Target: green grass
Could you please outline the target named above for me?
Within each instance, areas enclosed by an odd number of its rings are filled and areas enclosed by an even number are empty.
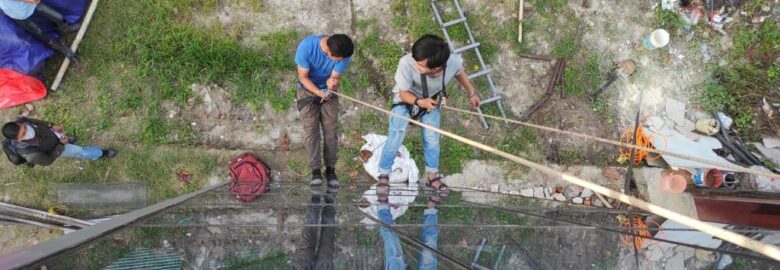
[[[118,156],[111,160],[85,161],[78,161],[70,159],[59,159],[53,166],[29,168],[22,166],[13,167],[9,164],[3,163],[0,167],[12,177],[4,182],[14,182],[25,183],[9,186],[0,186],[0,192],[7,194],[14,194],[14,203],[40,209],[46,209],[53,206],[57,206],[56,199],[47,195],[52,183],[107,183],[127,181],[137,181],[147,183],[149,192],[149,202],[154,203],[183,194],[197,190],[206,183],[209,175],[218,164],[218,156],[198,149],[164,148],[130,148],[120,147]],[[191,182],[187,185],[180,183],[175,174],[181,170],[186,170],[193,174]]]
[[[579,39],[574,33],[571,33],[568,35],[554,47],[553,51],[553,55],[560,58],[570,59],[580,50],[581,46]]]
[[[224,269],[246,270],[253,269],[289,269],[288,258],[284,253],[276,250],[273,250],[261,257],[255,255],[256,252],[247,251],[240,256],[236,257],[228,258]]]
[[[565,0],[534,0],[532,3],[534,8],[536,12],[543,16],[551,16],[559,12],[564,8],[567,1]]]
[[[390,42],[388,42],[381,37],[381,33],[378,27],[374,21],[370,20],[368,21],[362,21],[358,22],[358,27],[369,33],[366,36],[356,42],[356,45],[362,53],[367,53],[375,59],[377,68],[380,72],[391,75],[395,73],[399,59],[403,56],[403,51],[397,46]]]
[[[579,97],[583,97],[597,90],[601,85],[605,79],[598,56],[594,54],[589,54],[584,56],[584,61],[567,61],[564,76],[565,91],[569,94],[574,95]]]
[[[612,124],[615,118],[615,114],[614,111],[609,104],[610,103],[603,102],[599,99],[597,99],[593,104],[593,110],[596,112],[601,114],[605,116],[605,120],[607,125]]]
[[[670,10],[665,10],[658,7],[655,12],[656,12],[653,23],[653,26],[657,28],[661,28],[666,30],[672,33],[674,32],[684,24],[680,16],[677,12]]]
[[[500,150],[512,154],[519,154],[517,153],[528,151],[530,146],[534,145],[538,142],[538,138],[535,130],[526,127],[522,127],[514,131],[514,132],[503,137],[501,142],[496,146]]]
[[[724,111],[734,119],[736,128],[741,134],[749,139],[758,139],[758,134],[756,108],[760,106],[761,99],[765,97],[769,103],[780,102],[775,88],[780,82],[780,67],[775,60],[780,56],[780,23],[772,20],[768,20],[757,26],[742,24],[735,25],[733,31],[733,47],[725,57],[730,64],[728,66],[711,68],[713,78],[700,85],[697,97],[703,108],[708,111]]]

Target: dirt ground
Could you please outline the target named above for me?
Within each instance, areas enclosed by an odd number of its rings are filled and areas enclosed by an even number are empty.
[[[696,107],[691,98],[695,87],[707,78],[707,71],[703,69],[704,58],[700,47],[689,44],[679,35],[674,35],[668,47],[653,51],[640,48],[642,38],[651,32],[654,13],[651,1],[586,0],[582,1],[566,1],[565,8],[571,10],[580,24],[576,32],[583,49],[597,56],[601,70],[607,72],[618,61],[631,58],[637,62],[637,72],[628,78],[618,80],[601,95],[607,106],[606,111],[596,111],[591,101],[586,98],[569,95],[564,98],[555,95],[531,120],[536,123],[605,138],[617,139],[623,130],[633,127],[635,114],[639,106],[640,92],[644,91],[641,115],[663,116],[666,98],[673,98],[687,104],[689,109]],[[213,85],[206,82],[190,82],[194,96],[185,104],[167,103],[163,105],[166,120],[189,122],[198,144],[208,148],[232,150],[279,150],[285,140],[289,145],[291,152],[280,153],[275,160],[286,178],[303,179],[307,169],[295,165],[305,160],[302,154],[302,124],[294,107],[280,113],[273,110],[269,104],[257,111],[232,103],[229,94],[236,89],[229,85]],[[392,24],[391,0],[323,0],[313,4],[307,1],[266,0],[258,6],[239,1],[219,1],[218,10],[194,15],[193,23],[207,27],[222,27],[234,33],[244,46],[255,47],[263,33],[283,29],[292,29],[304,34],[323,33],[350,33],[358,42],[369,33],[356,27],[356,21],[373,20],[381,31],[382,38],[401,50],[408,49],[415,38]],[[524,58],[515,53],[511,40],[498,40],[495,61],[489,64],[508,113],[517,116],[522,115],[542,96],[551,71],[552,62]],[[537,157],[554,166],[615,189],[623,187],[622,179],[608,179],[592,166],[614,165],[618,150],[610,146],[595,144],[585,140],[540,132],[537,137],[541,146],[523,154]],[[547,266],[555,268],[595,268],[598,263],[605,263],[602,269],[616,269],[615,256],[630,256],[614,236],[587,231],[566,233],[545,232],[536,237],[531,245],[554,243],[554,247],[576,255],[557,262],[554,252],[530,251],[545,260],[556,262]],[[552,179],[534,171],[513,169],[507,162],[484,160],[462,160],[463,172],[448,172],[447,181],[454,186],[511,191],[542,185],[551,186],[565,184],[561,179]],[[267,251],[258,243],[270,234],[264,234],[239,245],[237,239],[221,238],[189,251],[195,259],[192,264],[202,268],[212,258],[224,259],[224,251],[217,246],[233,243],[244,249],[251,249],[261,253]],[[365,130],[360,127],[365,115],[374,115],[381,119],[386,118],[365,108],[342,102],[342,144],[356,144],[353,132],[361,131],[383,133],[385,129]],[[550,31],[533,31],[524,37],[532,43],[531,53],[551,55],[559,28],[571,26],[570,18],[559,16],[542,26]],[[490,1],[468,0],[462,3],[467,10],[486,10],[496,18],[495,25],[516,24],[516,1],[501,1],[501,5]],[[386,104],[387,86],[392,86],[390,71],[374,70],[358,70],[371,73],[372,82],[368,88],[355,90],[361,99],[377,104]],[[477,119],[453,115],[444,121],[444,127],[462,127],[473,138],[481,140],[511,136],[504,127],[487,131],[479,125]],[[290,89],[296,80],[292,69],[289,75],[284,75],[279,89]],[[726,50],[731,42],[725,35],[712,50],[713,54]],[[0,112],[0,120],[10,120],[21,112],[17,108]],[[125,128],[138,124],[134,116],[123,116],[120,120]],[[526,20],[538,18],[530,2],[526,1]],[[278,217],[267,213],[249,217],[258,220],[274,220]],[[191,236],[220,234],[214,230],[202,229]],[[105,141],[118,132],[98,135],[97,141]],[[286,249],[295,250],[292,242],[278,239]],[[598,238],[609,238],[607,247],[598,245]],[[291,214],[286,218],[291,222],[301,219],[301,215]],[[289,230],[281,236],[300,234],[299,230]],[[43,240],[51,236],[36,234],[36,239]],[[351,256],[360,256],[360,248],[356,248]],[[472,124],[462,124],[468,119]]]
[[[61,232],[57,230],[44,229],[40,229],[36,227],[29,226],[9,225],[0,225],[0,231],[2,231],[3,235],[0,239],[0,256],[11,253],[29,246],[35,245],[42,242],[62,236]]]

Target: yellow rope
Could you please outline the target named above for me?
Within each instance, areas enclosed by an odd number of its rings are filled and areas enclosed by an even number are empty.
[[[563,173],[542,165],[502,151],[497,149],[452,133],[394,113],[343,94],[338,92],[332,92],[336,95],[394,117],[406,120],[416,125],[436,132],[464,143],[540,171],[554,177],[560,178],[573,184],[587,188],[593,191],[615,199],[627,204],[661,216],[702,232],[724,240],[745,248],[765,255],[775,260],[780,261],[780,249],[778,247],[757,241],[731,231],[716,227],[695,219],[680,214],[665,208],[646,202],[642,200],[585,180],[572,175]]]
[[[780,174],[776,174],[769,172],[752,169],[729,163],[709,160],[696,157],[684,154],[672,152],[664,150],[660,150],[648,147],[635,145],[585,134],[548,127],[512,119],[507,119],[496,116],[478,113],[448,106],[442,106],[442,108],[454,111],[478,116],[481,115],[488,118],[504,121],[542,130],[578,137],[631,149],[632,148],[642,151],[675,157],[728,169],[737,172],[742,172],[766,176],[772,178],[780,178]]]

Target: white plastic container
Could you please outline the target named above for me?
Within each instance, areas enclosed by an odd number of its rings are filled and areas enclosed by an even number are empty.
[[[670,38],[670,34],[666,30],[662,29],[657,29],[649,35],[644,38],[643,43],[645,48],[652,50],[664,47],[669,44]]]

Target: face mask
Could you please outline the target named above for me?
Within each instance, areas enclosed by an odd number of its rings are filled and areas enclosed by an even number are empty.
[[[29,140],[35,138],[35,132],[32,126],[30,125],[26,125],[26,131],[22,140]]]

